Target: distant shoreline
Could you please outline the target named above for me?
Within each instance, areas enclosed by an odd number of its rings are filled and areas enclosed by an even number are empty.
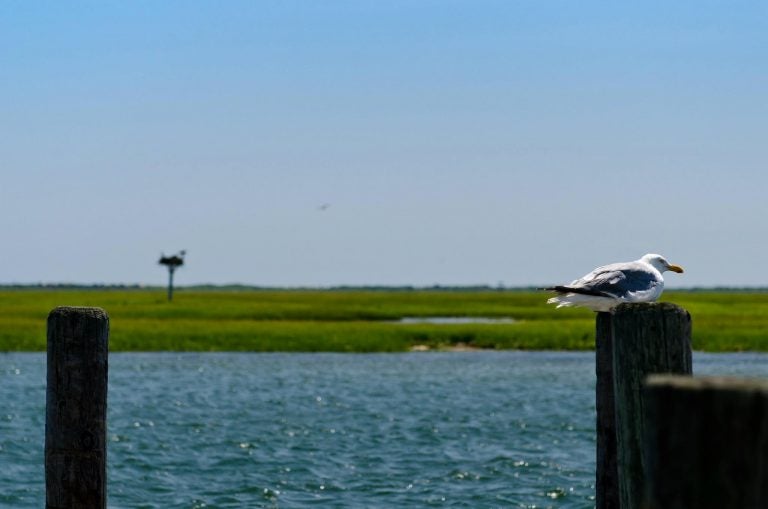
[[[531,292],[540,291],[541,286],[519,286],[459,285],[455,286],[447,285],[416,286],[404,285],[349,285],[327,286],[267,286],[236,284],[197,284],[195,285],[174,285],[174,290],[187,291],[244,291],[267,292],[281,291],[290,292],[337,292],[356,291],[387,292],[511,292]],[[0,290],[33,290],[37,289],[48,290],[131,290],[164,291],[166,287],[162,285],[145,285],[136,283],[114,284],[47,283],[0,283]],[[703,286],[699,287],[683,287],[667,288],[666,292],[724,292],[729,293],[768,292],[768,286]]]

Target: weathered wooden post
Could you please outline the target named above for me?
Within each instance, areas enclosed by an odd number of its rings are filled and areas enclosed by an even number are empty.
[[[647,418],[645,447],[648,509],[720,509],[725,508],[758,509],[768,507],[768,381],[738,379],[677,377],[668,375],[649,377],[645,392]]]
[[[613,371],[613,348],[611,324],[611,313],[601,312],[596,314],[596,415],[596,509],[619,509],[616,432]]]
[[[49,314],[47,326],[47,381],[45,451],[46,508],[55,509],[106,508],[106,410],[109,320],[107,314],[99,308],[58,307]]]
[[[645,433],[645,402],[643,396],[643,382],[648,375],[659,373],[692,374],[691,323],[689,312],[678,306],[668,303],[640,303],[636,304],[621,304],[612,311],[611,324],[613,347],[613,367],[620,507],[624,509],[642,509],[647,480],[645,476],[645,459],[642,444]]]

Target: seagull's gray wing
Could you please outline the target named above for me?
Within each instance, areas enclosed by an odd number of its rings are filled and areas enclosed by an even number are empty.
[[[661,283],[657,275],[640,264],[634,262],[630,263],[613,264],[598,268],[580,279],[573,282],[570,286],[593,294],[614,297],[622,297],[640,291],[646,291]]]

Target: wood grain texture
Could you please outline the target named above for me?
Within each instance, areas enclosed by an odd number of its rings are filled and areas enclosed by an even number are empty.
[[[107,314],[99,308],[58,307],[49,314],[47,338],[47,381],[45,451],[46,507],[50,509],[106,508],[106,419],[109,321]]]
[[[613,369],[613,346],[610,313],[601,312],[596,314],[596,342],[595,346],[596,362],[596,509],[619,509],[619,499],[614,392]]]
[[[648,480],[648,507],[652,509],[719,509],[723,508],[760,509],[768,507],[768,381],[702,377],[676,377],[668,375],[649,377],[645,391],[647,417],[646,434],[646,476]]]
[[[613,364],[620,505],[622,509],[642,509],[647,481],[645,477],[645,460],[642,443],[645,432],[645,404],[643,394],[643,383],[648,375],[661,373],[692,374],[691,321],[689,312],[671,303],[641,303],[636,304],[622,304],[613,310],[611,320],[613,344]]]

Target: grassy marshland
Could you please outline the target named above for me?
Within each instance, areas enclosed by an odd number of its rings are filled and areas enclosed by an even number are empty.
[[[593,345],[594,313],[581,309],[556,309],[545,304],[547,293],[512,291],[293,291],[178,291],[174,302],[169,304],[161,290],[54,290],[27,289],[0,291],[0,351],[45,351],[46,316],[51,309],[59,305],[100,306],[109,312],[111,323],[110,346],[111,351],[336,351],[343,352],[406,351],[417,345],[438,348],[466,345],[479,348],[514,349],[590,349]],[[690,311],[693,318],[694,349],[707,351],[768,350],[768,292],[668,292],[662,300],[678,303]],[[436,317],[513,318],[513,323],[469,324],[396,323],[402,317]]]

